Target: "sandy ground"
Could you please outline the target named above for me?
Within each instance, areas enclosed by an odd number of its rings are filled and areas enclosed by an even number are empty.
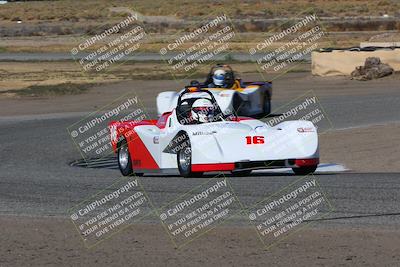
[[[389,124],[385,125],[378,125],[354,129],[337,130],[320,135],[321,153],[321,162],[330,162],[341,163],[353,171],[358,172],[400,172],[400,151],[397,146],[400,142],[400,124]]]
[[[400,264],[400,232],[395,230],[361,229],[321,230],[310,227],[299,231],[288,238],[267,250],[264,249],[253,228],[223,227],[218,227],[207,234],[179,249],[175,249],[161,225],[134,225],[90,249],[85,248],[83,242],[71,222],[65,219],[51,218],[9,217],[0,217],[2,242],[0,244],[0,266],[41,266],[45,265],[88,266],[190,266],[286,266],[290,265],[303,266],[393,266]]]

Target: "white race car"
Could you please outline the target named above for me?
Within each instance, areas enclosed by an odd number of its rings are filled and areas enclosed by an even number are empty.
[[[214,96],[224,114],[230,114],[234,112],[240,116],[246,116],[257,117],[269,115],[271,111],[272,83],[270,82],[244,82],[239,79],[235,79],[234,71],[229,66],[225,65],[216,65],[211,69],[205,82],[201,84],[196,81],[191,81],[197,83],[195,86],[199,86],[202,88],[207,88]],[[168,91],[158,94],[157,99],[157,110],[159,117],[166,112],[172,111],[172,109],[176,107],[179,95],[185,90],[183,88],[180,92]],[[212,78],[215,68],[224,68],[226,73],[225,82],[224,80],[225,87],[213,87]]]
[[[252,170],[257,169],[291,167],[296,174],[307,174],[315,171],[319,162],[319,155],[317,130],[310,121],[286,121],[272,127],[257,119],[223,114],[213,95],[210,91],[194,87],[188,87],[179,95],[176,107],[170,112],[165,113],[157,120],[113,122],[109,125],[111,134],[111,140],[114,150],[117,154],[119,167],[123,175],[141,175],[145,173],[162,173],[179,174],[184,177],[199,176],[205,172],[222,171],[228,171],[238,175],[248,175]],[[212,103],[203,107],[197,104],[204,102]]]

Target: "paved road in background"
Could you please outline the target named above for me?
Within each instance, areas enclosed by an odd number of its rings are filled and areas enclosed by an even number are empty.
[[[51,61],[74,60],[79,60],[87,56],[89,53],[80,53],[79,55],[73,56],[69,53],[63,53],[59,52],[51,53],[34,53],[30,52],[20,53],[4,52],[0,54],[0,61]],[[140,53],[136,55],[127,56],[115,61],[158,61],[167,60],[177,55],[179,53],[171,53],[167,56],[163,57],[158,53],[151,53],[148,52],[144,53]],[[244,61],[254,61],[263,55],[255,53],[252,58],[249,53],[239,52],[233,52],[229,54],[223,53],[216,55],[212,58],[212,61],[222,61],[226,60],[229,56],[229,60]],[[308,53],[302,60],[307,62],[311,61],[311,57]]]

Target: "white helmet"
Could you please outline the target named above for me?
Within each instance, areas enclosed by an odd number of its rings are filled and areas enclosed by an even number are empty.
[[[222,69],[218,69],[214,72],[213,77],[213,81],[214,85],[220,86],[224,85],[226,71]]]
[[[191,115],[193,120],[201,123],[210,122],[211,122],[214,116],[214,107],[210,100],[202,98],[197,100],[193,103],[191,111]]]

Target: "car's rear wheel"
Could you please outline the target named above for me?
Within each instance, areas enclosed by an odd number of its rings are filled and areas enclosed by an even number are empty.
[[[118,144],[118,165],[122,175],[126,176],[133,175],[141,176],[144,174],[142,173],[134,173],[133,171],[131,157],[126,139],[122,139]]]
[[[177,152],[177,163],[180,175],[186,178],[191,177],[198,177],[202,176],[203,172],[192,172],[192,153],[190,144],[189,139],[186,139],[185,146]]]
[[[297,175],[306,175],[312,173],[314,173],[317,168],[317,165],[313,166],[311,166],[295,168],[292,168],[293,172]]]

